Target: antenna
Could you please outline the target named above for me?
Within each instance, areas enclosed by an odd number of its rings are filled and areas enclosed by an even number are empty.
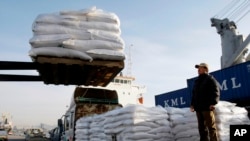
[[[132,65],[131,52],[131,48],[133,45],[134,44],[130,44],[128,47],[128,55],[127,68],[127,74],[128,76],[132,76]]]

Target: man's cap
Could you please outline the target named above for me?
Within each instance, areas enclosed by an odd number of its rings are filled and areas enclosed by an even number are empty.
[[[208,68],[208,64],[204,63],[200,63],[200,64],[195,65],[195,69],[196,68],[202,67],[207,68],[208,71],[209,66]]]

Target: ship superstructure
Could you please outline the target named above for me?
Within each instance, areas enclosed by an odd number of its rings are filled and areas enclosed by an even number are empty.
[[[124,76],[121,74],[117,76],[108,84],[107,88],[109,89],[113,89],[117,91],[118,93],[119,103],[123,105],[124,106],[128,104],[143,104],[143,96],[146,92],[146,87],[142,85],[138,84],[135,83],[135,78],[131,76]]]

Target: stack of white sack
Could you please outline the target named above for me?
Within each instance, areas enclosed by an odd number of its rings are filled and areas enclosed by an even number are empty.
[[[191,112],[189,108],[180,108],[168,107],[166,108],[169,114],[169,118],[171,123],[171,126],[172,130],[171,131],[174,137],[174,141],[199,141],[200,139],[199,140],[198,124],[195,112]]]
[[[40,55],[45,56],[61,57],[72,58],[77,58],[85,60],[101,59],[104,60],[125,60],[124,47],[125,45],[123,40],[120,36],[121,34],[119,17],[116,14],[92,7],[92,8],[75,11],[61,11],[57,13],[43,14],[38,15],[33,24],[32,29],[33,33],[33,37],[29,41],[32,47],[28,54],[32,57],[35,57]]]
[[[112,136],[116,137],[117,141],[173,141],[173,137],[171,133],[171,130],[167,112],[164,108],[160,107],[153,107],[149,108],[141,105],[128,105],[122,108],[111,111],[100,115],[96,115],[91,118],[91,123],[87,120],[83,120],[79,119],[76,124],[76,138],[77,141],[81,140],[82,141],[112,141]],[[83,125],[89,125],[84,127],[86,128],[80,130],[77,126],[78,127],[83,127]],[[83,134],[78,134],[81,130]],[[86,124],[83,122],[87,122]]]
[[[89,141],[90,137],[89,138],[90,134],[90,124],[92,121],[92,116],[87,116],[89,117],[83,117],[79,119],[76,121],[75,132],[75,137],[76,141]]]
[[[216,105],[215,116],[216,119],[218,132],[220,141],[228,141],[230,136],[230,125],[237,125],[250,124],[250,121],[248,117],[248,112],[245,108],[237,106],[236,105],[235,103],[231,103],[226,101],[218,101],[220,102]]]
[[[111,136],[107,135],[104,133],[103,122],[105,119],[105,118],[102,113],[101,115],[95,115],[84,117],[81,118],[77,120],[75,130],[75,137],[76,141],[112,141]]]
[[[173,137],[171,133],[171,131],[168,114],[166,110],[164,108],[160,107],[147,107],[140,105],[128,105],[122,109],[114,110],[105,114],[104,127],[104,132],[108,135],[116,135],[117,139],[117,141],[173,141]]]
[[[88,141],[103,141],[108,140],[108,136],[104,133],[103,122],[105,119],[103,115],[95,115],[94,117],[93,115],[92,122],[90,124],[90,128],[89,132],[90,130],[89,134],[90,140]]]

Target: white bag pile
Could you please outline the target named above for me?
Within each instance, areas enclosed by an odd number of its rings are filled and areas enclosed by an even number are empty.
[[[168,118],[168,114],[166,110],[164,108],[160,107],[152,107],[148,108],[141,105],[127,105],[127,106],[121,109],[112,111],[105,114],[104,129],[105,133],[109,135],[111,135],[115,134],[117,137],[118,141],[171,141],[173,140],[171,132],[170,124]]]
[[[217,128],[219,139],[221,141],[228,141],[230,136],[230,125],[239,125],[250,124],[250,121],[248,117],[248,113],[246,109],[242,107],[236,106],[236,104],[234,103],[229,102],[225,101],[219,101],[217,105],[216,104],[215,115]],[[180,108],[168,107],[166,108],[169,114],[169,117],[171,124],[172,131],[175,141],[198,141],[199,139],[198,124],[196,114],[195,112],[190,112],[190,108]]]
[[[198,124],[196,114],[195,112],[190,112],[190,108],[176,108],[172,107],[162,108],[161,106],[153,107],[146,107],[142,105],[127,105],[127,106],[99,115],[95,115],[91,117],[84,117],[80,119],[76,122],[76,132],[75,136],[77,141],[112,141],[112,136],[116,136],[117,141],[199,141],[200,136],[198,130]],[[250,124],[250,121],[247,115],[248,114],[245,108],[239,107],[232,103],[224,101],[220,101],[216,106],[215,114],[217,125],[218,133],[220,141],[228,141],[230,136],[230,125],[238,124],[236,125]]]
[[[113,60],[125,60],[124,49],[125,44],[123,40],[120,36],[121,34],[119,17],[116,14],[92,7],[92,8],[75,11],[61,11],[57,13],[42,14],[38,15],[33,24],[32,29],[33,33],[33,37],[29,41],[32,47],[28,54],[32,57],[35,57],[39,55],[48,56],[60,57],[73,58],[77,58],[90,61],[94,59]]]
[[[80,130],[86,131],[84,135],[77,134],[81,132],[76,132],[76,139],[83,141],[112,141],[112,136],[116,136],[117,141],[172,141],[173,139],[171,132],[170,124],[168,118],[168,113],[164,108],[160,107],[154,107],[148,108],[141,105],[127,105],[126,107],[110,111],[104,114],[93,116],[90,124],[88,120],[79,119],[76,124],[76,131],[79,131],[79,127],[83,127],[82,125],[90,125],[85,127],[85,128]]]
[[[90,124],[92,121],[92,117],[90,116],[88,117],[83,117],[77,120],[76,122],[75,131],[75,135],[76,141],[88,141],[91,139],[89,138],[90,132]]]
[[[102,114],[100,115],[96,115],[85,117],[83,117],[78,120],[77,120],[75,129],[75,135],[76,141],[111,141],[111,136],[109,136],[104,133],[103,122],[105,119],[105,118]]]
[[[108,136],[104,133],[103,122],[105,119],[103,115],[95,115],[97,116],[93,116],[92,121],[90,124],[89,136],[90,140],[88,141],[104,141],[108,139]]]
[[[171,126],[172,130],[171,131],[174,137],[175,141],[199,141],[200,139],[199,140],[198,124],[195,112],[190,112],[190,109],[188,108],[180,108],[168,107],[166,108],[169,114],[169,118],[171,123]]]
[[[216,119],[218,132],[220,141],[228,141],[230,136],[230,125],[237,125],[250,124],[250,121],[248,117],[248,113],[246,109],[241,107],[236,106],[236,104],[225,101],[218,101],[220,102],[216,105],[215,116]]]

